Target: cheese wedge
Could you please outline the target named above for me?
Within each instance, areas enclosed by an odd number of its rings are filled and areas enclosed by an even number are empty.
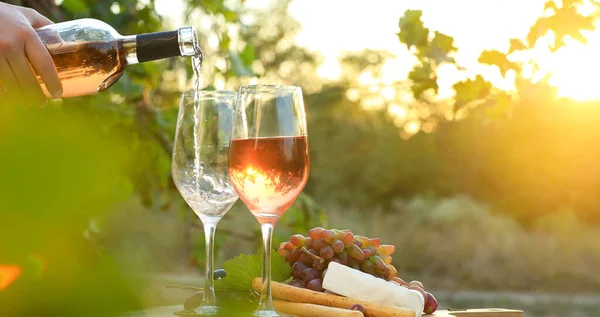
[[[424,306],[424,299],[422,294],[418,292],[381,279],[335,262],[330,262],[325,276],[322,285],[324,289],[343,296],[377,303],[385,305],[395,306],[407,308],[415,311],[417,317],[421,317]]]

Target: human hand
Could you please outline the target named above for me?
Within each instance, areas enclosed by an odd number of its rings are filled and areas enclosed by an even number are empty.
[[[17,101],[22,100],[29,104],[41,105],[47,102],[46,97],[43,92],[36,77],[36,73],[41,77],[48,91],[53,97],[58,98],[62,95],[63,88],[53,61],[47,49],[37,35],[34,29],[54,23],[48,19],[32,9],[7,4],[0,2],[0,30],[4,30],[0,34],[0,96],[5,96],[2,101],[6,99]]]

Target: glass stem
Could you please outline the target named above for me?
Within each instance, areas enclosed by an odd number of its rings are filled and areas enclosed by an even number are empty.
[[[206,270],[205,275],[205,282],[204,293],[205,291],[203,306],[216,306],[216,303],[214,287],[214,243],[216,227],[216,223],[210,222],[205,222],[204,226],[206,249],[205,248],[206,256],[206,262],[205,266]]]
[[[259,310],[275,310],[272,303],[271,282],[271,251],[273,228],[274,228],[273,224],[269,223],[262,223],[261,227],[263,243],[263,252],[262,275],[261,296],[259,306]]]

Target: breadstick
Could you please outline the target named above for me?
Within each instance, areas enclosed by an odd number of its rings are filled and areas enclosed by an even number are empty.
[[[363,317],[364,315],[359,311],[337,308],[318,305],[313,304],[303,303],[290,302],[278,300],[274,300],[273,302],[276,309],[281,312],[293,315],[299,317]]]
[[[271,285],[273,297],[289,301],[303,303],[307,303],[339,308],[348,309],[355,304],[361,304],[365,309],[365,316],[370,317],[416,317],[415,311],[409,309],[379,304],[378,303],[368,302],[336,295],[312,291],[272,281]],[[253,289],[260,292],[261,288],[261,278],[254,278],[252,285]]]

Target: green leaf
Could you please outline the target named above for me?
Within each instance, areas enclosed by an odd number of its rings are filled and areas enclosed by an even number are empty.
[[[223,289],[228,289],[247,290],[252,289],[252,281],[254,278],[262,276],[262,254],[257,254],[250,255],[242,254],[224,263],[224,268],[228,276],[215,282],[215,287]],[[275,250],[271,250],[271,273],[273,281],[282,282],[290,277],[291,268],[285,261],[283,257],[278,254]]]
[[[433,89],[437,93],[439,87],[437,83],[437,77],[435,73],[432,68],[431,64],[426,63],[424,64],[415,66],[411,71],[408,76],[408,77],[413,83],[412,89],[415,99],[421,99],[423,93],[429,89]]]
[[[489,95],[491,88],[492,88],[491,83],[487,82],[481,75],[477,75],[475,79],[468,79],[464,81],[459,82],[453,85],[453,87],[456,93],[455,100],[455,111],[459,109],[469,103],[469,102],[485,98]]]
[[[498,67],[502,75],[505,76],[508,70],[512,70],[519,71],[520,69],[519,64],[512,62],[508,60],[507,55],[497,50],[489,50],[483,51],[478,60],[481,63],[490,65],[494,65]]]
[[[255,49],[252,45],[248,44],[247,43],[243,50],[240,54],[240,58],[241,58],[244,65],[248,67],[250,67],[256,58],[256,54]]]
[[[400,31],[398,34],[400,42],[406,44],[407,48],[410,49],[414,46],[418,49],[423,48],[427,48],[428,42],[429,33],[429,29],[425,27],[421,19],[422,14],[422,10],[407,10],[404,14],[400,19],[399,24]]]
[[[78,16],[81,15],[88,15],[89,13],[89,9],[84,0],[65,0],[61,3],[61,7],[73,14]]]
[[[510,39],[510,44],[509,53],[511,53],[515,51],[518,51],[527,49],[526,45],[519,39]]]
[[[244,65],[244,63],[242,59],[239,54],[234,52],[230,52],[230,56],[231,66],[232,70],[236,76],[241,77],[246,77],[253,76],[254,74],[251,69],[250,69]]]
[[[426,54],[426,56],[435,60],[438,64],[444,62],[453,62],[453,58],[449,57],[449,53],[456,51],[456,47],[454,47],[453,42],[454,41],[453,37],[443,34],[435,30],[434,37],[431,42],[429,49]]]

